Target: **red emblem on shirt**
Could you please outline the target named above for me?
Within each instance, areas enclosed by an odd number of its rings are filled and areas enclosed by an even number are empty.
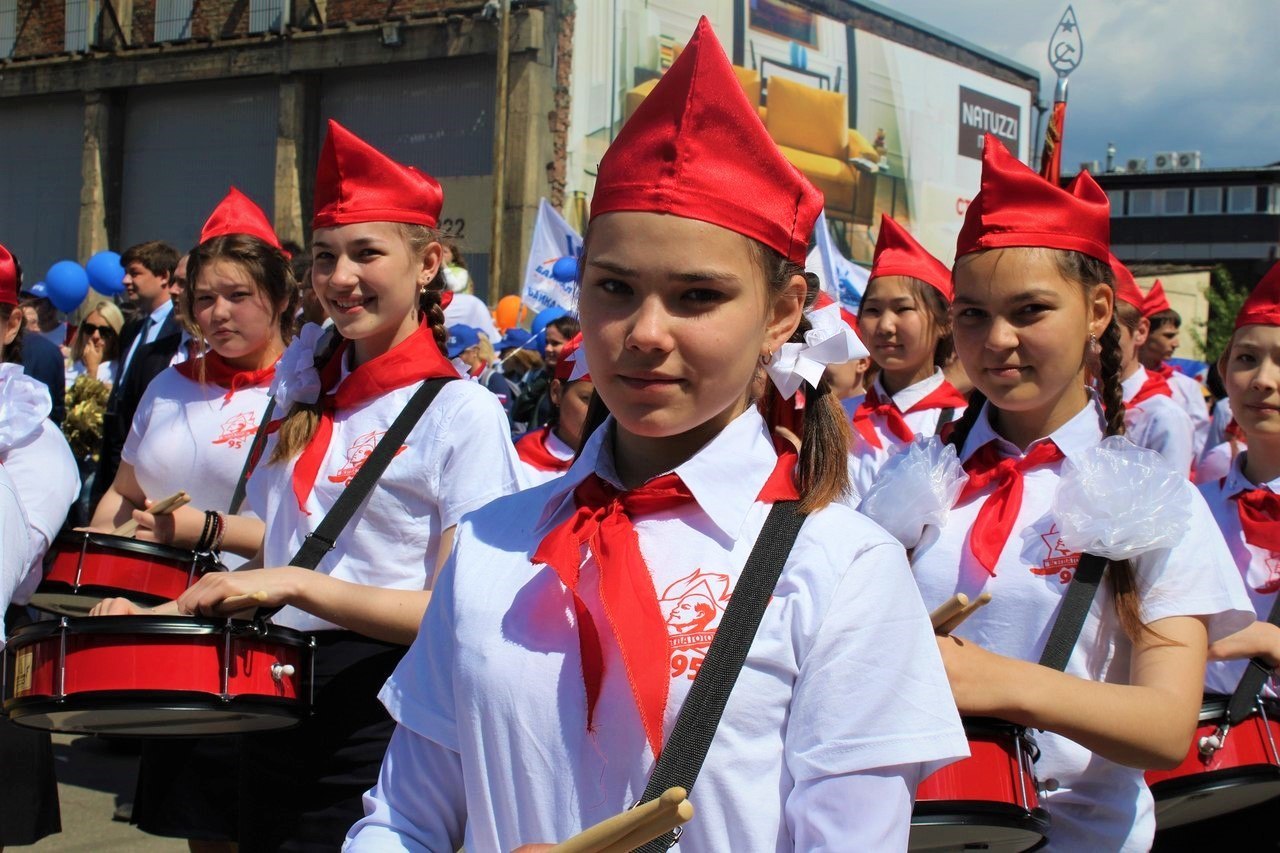
[[[717,628],[731,594],[731,583],[728,575],[703,572],[697,568],[693,573],[672,583],[663,591],[659,602],[666,617],[671,656],[672,678],[685,676],[691,680],[695,677]]]
[[[371,455],[386,430],[380,431],[375,430],[361,436],[356,439],[346,453],[346,464],[334,475],[327,477],[330,482],[345,485],[349,485]],[[395,452],[397,456],[405,450],[407,446],[403,445]]]
[[[1042,565],[1030,567],[1031,574],[1042,576],[1048,576],[1057,575],[1062,584],[1067,584],[1071,580],[1079,560],[1079,554],[1065,547],[1054,523],[1048,531],[1040,536],[1047,549]]]
[[[239,449],[256,434],[257,430],[256,416],[252,411],[235,415],[222,424],[220,435],[212,441],[212,444],[225,444],[234,449]]]
[[[1263,594],[1269,594],[1280,592],[1280,553],[1276,552],[1270,552],[1264,564],[1268,574],[1267,580],[1261,585],[1254,588],[1257,592]]]

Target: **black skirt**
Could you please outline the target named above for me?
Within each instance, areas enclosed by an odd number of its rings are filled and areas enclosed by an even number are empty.
[[[208,841],[236,841],[238,829],[238,799],[240,748],[240,736],[223,735],[193,739],[151,739],[143,742],[132,820],[143,831],[154,835]]]
[[[59,801],[50,733],[19,726],[4,716],[0,716],[0,847],[30,845],[42,838],[61,831]],[[11,606],[5,616],[6,637],[15,629],[31,622],[24,608]]]
[[[396,725],[376,697],[406,650],[405,646],[380,642],[343,630],[316,633],[315,692],[312,714],[296,728],[280,732],[256,733],[242,737],[240,772],[240,803],[239,840],[241,853],[260,851],[333,851],[339,849],[348,829],[363,816],[362,795],[376,783],[384,753]]]

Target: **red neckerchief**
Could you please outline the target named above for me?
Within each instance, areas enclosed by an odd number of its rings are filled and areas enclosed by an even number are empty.
[[[344,340],[320,371],[322,408],[318,425],[312,437],[295,462],[292,474],[293,491],[301,511],[307,515],[306,502],[311,493],[326,455],[332,436],[335,412],[351,408],[395,390],[432,378],[457,377],[457,371],[440,351],[429,325],[424,322],[409,337],[386,352],[360,365],[339,383],[342,362],[350,346],[350,341]]]
[[[1239,442],[1246,442],[1246,437],[1242,429],[1234,417],[1229,422],[1224,431],[1224,434],[1227,439]]]
[[[598,592],[611,630],[619,646],[626,673],[647,738],[656,759],[663,745],[663,726],[670,680],[666,651],[669,647],[667,628],[649,570],[641,552],[632,519],[695,502],[693,496],[675,473],[655,478],[637,489],[621,492],[592,473],[574,491],[575,512],[545,535],[530,561],[549,565],[573,596],[587,702],[587,727],[594,731],[594,714],[603,679],[604,659],[596,623],[578,591],[583,546],[587,544],[598,565]],[[794,476],[797,453],[784,450],[757,500],[766,503],[799,498]]]
[[[1025,472],[1064,459],[1064,454],[1051,440],[1038,443],[1023,457],[1000,457],[997,442],[993,440],[982,447],[965,462],[963,467],[970,476],[956,503],[965,503],[994,482],[994,489],[979,511],[969,536],[970,550],[984,568],[993,576],[1001,552],[1010,535],[1022,503]]]
[[[551,432],[551,427],[545,427],[539,430],[526,434],[516,442],[515,447],[518,457],[524,462],[539,471],[554,472],[565,472],[572,466],[573,459],[562,459],[552,454],[546,445],[547,439]]]
[[[1172,397],[1172,390],[1165,376],[1160,372],[1147,371],[1147,378],[1133,398],[1125,403],[1126,409],[1131,409],[1154,397],[1161,396]]]
[[[882,450],[883,444],[871,420],[873,415],[881,417],[886,421],[887,429],[903,443],[913,441],[916,436],[891,398],[881,398],[874,384],[856,408],[853,418],[853,427],[871,447]],[[961,408],[967,406],[968,401],[952,384],[944,380],[941,385],[909,408],[906,413],[911,413],[932,409]]]
[[[1158,369],[1152,372],[1156,373],[1167,381],[1172,377],[1176,369],[1167,363],[1162,363]]]
[[[223,399],[225,404],[240,388],[261,386],[270,384],[275,374],[275,362],[265,368],[258,370],[242,370],[231,365],[215,351],[210,350],[203,357],[179,363],[176,368],[181,375],[190,380],[201,382],[201,373],[200,366],[203,365],[203,380],[227,389]]]
[[[475,379],[479,377],[484,371],[487,365],[485,361],[480,361],[477,365],[468,371],[468,377]]]
[[[1272,553],[1280,551],[1280,505],[1280,495],[1264,488],[1242,490],[1229,498],[1236,502],[1245,541],[1249,544]],[[1260,593],[1268,594],[1280,591],[1280,580],[1256,589]]]

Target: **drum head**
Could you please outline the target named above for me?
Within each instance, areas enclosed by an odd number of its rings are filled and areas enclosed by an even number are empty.
[[[30,605],[40,610],[62,616],[87,616],[92,608],[104,598],[113,597],[122,597],[141,607],[155,607],[167,602],[165,598],[125,589],[88,586],[82,586],[77,589],[68,584],[52,581],[43,581],[31,597]]]
[[[1016,806],[982,801],[941,801],[917,804],[912,819],[908,851],[950,851],[981,850],[993,853],[1022,853],[1040,845],[1049,829],[1048,817],[1042,808],[1030,813]]]
[[[6,710],[14,722],[27,727],[48,731],[85,734],[160,737],[185,737],[244,733],[285,729],[296,725],[305,711],[298,701],[273,699],[267,697],[235,698],[225,701],[211,695],[176,692],[128,691],[120,693],[81,693],[59,701],[44,697],[7,701]]]
[[[1155,802],[1157,826],[1162,830],[1208,819],[1263,803],[1280,795],[1280,768],[1272,765],[1256,765],[1226,769],[1166,780],[1150,786]]]

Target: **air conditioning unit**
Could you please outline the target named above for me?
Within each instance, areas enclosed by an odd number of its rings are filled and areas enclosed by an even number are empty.
[[[1177,153],[1177,167],[1181,170],[1199,170],[1201,167],[1201,151],[1185,151]]]
[[[1083,161],[1079,163],[1079,171],[1088,171],[1092,175],[1097,175],[1100,171],[1100,166],[1099,161],[1095,160],[1091,161]]]
[[[1178,156],[1177,152],[1157,152],[1154,156],[1153,170],[1158,171],[1165,171],[1177,169],[1177,160]]]
[[[1146,158],[1134,158],[1128,160],[1126,166],[1126,172],[1142,172],[1147,170],[1147,162]]]

